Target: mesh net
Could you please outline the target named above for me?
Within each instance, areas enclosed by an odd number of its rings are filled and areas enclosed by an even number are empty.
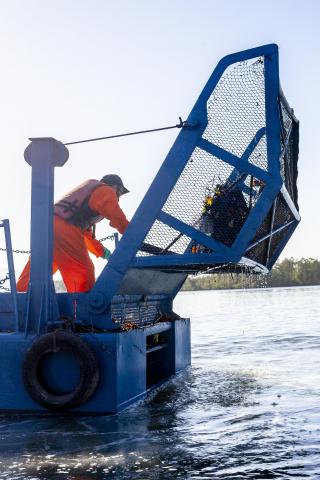
[[[249,247],[246,253],[246,257],[259,262],[263,266],[270,268],[270,261],[276,251],[277,247],[288,234],[287,227],[296,219],[285,201],[281,193],[279,193],[272,207],[269,211],[262,224],[257,231],[252,243],[253,247]],[[278,232],[276,231],[282,229]],[[266,236],[267,238],[263,240]]]
[[[204,203],[207,196],[213,196],[216,189],[222,185],[226,187],[228,195],[222,195],[216,208],[216,214],[213,238],[225,245],[231,246],[247,215],[259,197],[259,187],[252,185],[252,179],[228,164],[198,147],[196,147],[164,206],[163,211],[191,226],[206,233],[211,232],[213,228],[211,215],[203,216]],[[209,99],[207,106],[208,124],[202,137],[238,156],[242,155],[258,131],[265,126],[264,81],[264,71],[263,60],[260,58],[253,62],[242,62],[227,71],[223,76]],[[156,220],[146,238],[145,242],[161,249],[157,254],[184,253],[192,248],[192,241],[185,236],[180,237],[178,232]],[[266,170],[267,166],[265,140],[262,138],[248,159]],[[152,250],[139,252],[139,256],[152,254]],[[210,252],[211,250],[203,248],[202,251]],[[173,242],[172,246],[167,248]]]
[[[265,127],[265,107],[264,60],[260,58],[252,62],[241,62],[227,70],[217,85],[209,99],[207,107],[208,125],[204,133],[203,138],[239,157],[243,155],[249,144],[261,128]],[[265,140],[263,137],[249,159],[250,162],[262,168],[267,170],[267,160]]]
[[[139,299],[134,300],[128,296],[115,296],[111,305],[111,316],[113,321],[119,328],[126,329],[137,328],[152,324],[158,321],[161,317],[163,308],[162,305],[162,299],[167,300],[166,297],[160,298],[156,300],[150,299],[146,296],[143,300]]]
[[[298,207],[298,198],[296,185],[297,177],[298,144],[299,140],[299,125],[283,96],[281,94],[280,99],[280,105],[281,145],[280,168],[280,172],[286,188],[297,209]]]
[[[200,148],[196,147],[163,207],[164,212],[209,236],[218,243],[217,247],[207,248],[156,219],[149,232],[138,256],[203,253],[212,253],[219,250],[219,243],[223,247],[231,247],[236,239],[248,216],[259,199],[264,187],[263,182],[239,170]],[[207,115],[208,123],[202,138],[268,172],[266,139],[264,59],[259,58],[252,61],[239,62],[228,68],[221,78],[207,102]],[[248,250],[248,258],[266,267],[270,253],[276,249],[273,245],[279,236],[274,235],[271,246],[270,240],[263,240],[263,236],[270,235],[271,231],[291,221],[293,217],[289,208],[280,194],[275,205],[267,215],[252,241],[255,245]],[[290,195],[294,196],[295,181],[294,160],[296,148],[292,135],[293,118],[284,102],[281,103],[282,135],[281,173]],[[217,264],[200,265],[195,263],[194,265],[167,266],[162,270],[173,271],[196,272],[237,270],[237,265]]]

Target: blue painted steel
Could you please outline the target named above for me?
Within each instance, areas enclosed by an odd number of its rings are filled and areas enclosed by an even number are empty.
[[[240,171],[250,174],[257,178],[262,180],[267,183],[270,179],[270,175],[266,172],[258,167],[246,161],[246,158],[240,158],[221,148],[204,139],[199,139],[198,145],[201,149],[231,165],[235,167]],[[250,144],[248,148],[252,149],[251,148]]]
[[[122,410],[137,400],[144,397],[151,385],[147,385],[147,370],[152,362],[150,355],[157,355],[157,362],[166,368],[158,382],[181,370],[190,363],[190,325],[188,320],[179,320],[173,323],[162,323],[149,328],[134,330],[128,332],[84,334],[80,336],[92,346],[96,354],[100,365],[101,379],[95,395],[84,405],[75,409],[74,413],[81,413],[104,414],[115,413]],[[26,351],[37,337],[31,334],[26,337],[22,334],[16,334],[2,333],[0,339],[6,347],[0,349],[0,363],[10,368],[10,376],[7,368],[1,368],[0,373],[1,396],[0,401],[0,410],[5,411],[13,410],[22,412],[27,411],[34,411],[47,412],[45,408],[41,407],[29,397],[21,381],[21,367]],[[154,353],[149,354],[146,338],[159,333],[166,334],[166,347]],[[66,390],[76,376],[75,366],[71,362],[64,371],[60,370],[59,385]],[[47,372],[56,370],[62,359],[57,356],[47,360]],[[174,346],[175,340],[177,344],[176,350]]]
[[[176,373],[186,368],[191,362],[191,350],[190,337],[191,339],[190,330],[190,320],[183,320],[178,322],[175,322],[174,327],[175,349],[175,373]]]
[[[229,248],[223,244],[215,240],[201,232],[170,215],[165,212],[161,211],[159,215],[158,214],[158,219],[167,225],[179,231],[184,233],[191,238],[208,247],[211,248],[217,252],[222,253],[228,254]]]
[[[191,112],[187,121],[194,128],[182,130],[139,207],[113,255],[94,286],[92,294],[104,290],[106,305],[110,303],[130,265],[137,267],[183,264],[185,260],[187,266],[190,259],[186,252],[183,256],[184,260],[178,255],[162,258],[158,256],[134,258],[136,254],[156,218],[164,220],[164,214],[161,210],[186,164],[189,160],[195,148],[199,147],[214,156],[223,160],[228,164],[261,180],[265,183],[265,188],[256,206],[252,210],[233,246],[231,253],[228,248],[223,249],[225,253],[224,258],[214,252],[209,263],[228,262],[241,257],[264,217],[268,212],[282,184],[279,172],[280,133],[278,106],[279,85],[278,72],[278,47],[273,44],[230,55],[222,59],[214,71]],[[210,142],[202,137],[208,122],[207,117],[206,105],[209,98],[225,70],[234,63],[254,58],[263,56],[266,62],[266,89],[265,93],[266,101],[266,127],[261,128],[247,147],[241,158]],[[266,132],[267,136],[268,162],[269,167],[266,171],[247,161],[250,155]],[[166,218],[166,222],[175,227],[179,232],[199,238],[199,233],[191,232],[192,227],[184,225],[177,220]],[[194,263],[205,263],[203,256],[195,255],[191,258]],[[209,247],[210,238],[203,243]]]
[[[202,264],[207,265],[209,264],[213,266],[216,264],[225,263],[232,263],[240,261],[241,256],[230,249],[228,254],[216,253],[211,253],[195,254],[187,253],[183,255],[174,254],[169,256],[164,256],[160,255],[155,257],[144,257],[136,258],[132,265],[137,268],[152,267],[162,267],[175,265],[177,266],[184,265],[189,266],[187,265]]]
[[[59,316],[52,277],[53,235],[53,209],[54,167],[64,165],[68,158],[68,151],[62,143],[50,138],[34,138],[25,151],[25,159],[32,167],[31,227],[31,258],[29,290],[30,306],[29,311],[28,328],[30,332],[39,332],[45,330],[48,323],[56,320]]]
[[[267,150],[268,168],[273,177],[278,178],[281,182],[279,161],[280,153],[280,132],[279,109],[279,72],[278,49],[271,55],[265,55],[265,99],[266,121]]]
[[[241,158],[243,160],[248,160],[250,156],[259,143],[262,138],[266,133],[266,128],[264,127],[258,131],[244,152]]]
[[[267,45],[224,57],[218,64],[195,104],[187,120],[191,128],[183,128],[141,203],[120,242],[115,234],[115,250],[90,293],[55,293],[52,279],[53,223],[53,195],[54,167],[63,165],[68,160],[68,150],[59,142],[51,138],[33,139],[25,153],[25,158],[32,168],[31,263],[31,274],[28,292],[16,294],[14,274],[10,275],[11,293],[0,293],[0,343],[0,357],[3,367],[0,371],[0,410],[31,411],[46,411],[31,399],[22,383],[21,372],[26,351],[37,338],[49,330],[64,328],[64,318],[78,331],[87,331],[78,335],[91,345],[98,359],[101,377],[97,390],[87,402],[73,411],[80,413],[113,413],[121,410],[145,395],[148,390],[190,364],[190,323],[188,319],[177,319],[172,310],[173,299],[181,287],[190,268],[196,266],[214,269],[217,265],[241,262],[243,257],[264,241],[269,241],[267,269],[273,264],[299,221],[299,216],[284,193],[279,197],[283,181],[280,171],[280,142],[278,52],[277,45]],[[195,225],[168,213],[165,204],[196,149],[226,165],[228,183],[237,183],[247,195],[256,195],[256,200],[233,241],[227,244],[208,235]],[[208,124],[207,103],[227,68],[237,62],[253,59],[262,56],[265,62],[265,126],[258,129],[239,155],[203,138]],[[166,227],[190,240],[183,253],[177,253],[174,249],[168,254],[137,256],[155,222],[161,222]],[[77,380],[77,368],[65,354],[57,353],[46,359],[44,364],[48,385],[64,390]],[[272,227],[255,238],[276,200],[287,202],[290,212],[284,225],[278,222],[274,227],[274,214],[271,219]],[[252,162],[252,156],[266,137],[268,162],[266,169]],[[250,177],[263,181],[259,195],[250,189]],[[197,242],[208,249],[201,252],[191,253],[192,242]],[[283,235],[276,248],[270,249],[272,236]],[[9,225],[6,238],[8,252],[12,252]],[[9,269],[13,273],[13,259],[8,257]],[[182,273],[171,273],[166,269],[176,270]],[[58,369],[62,376],[55,377]],[[6,329],[15,333],[4,333]],[[15,318],[12,324],[12,310]]]
[[[281,185],[274,184],[266,185],[262,193],[255,206],[252,210],[244,226],[241,230],[233,246],[234,251],[240,255],[242,255],[246,249],[250,241],[253,237],[258,227],[261,223],[261,219],[265,217],[272,205],[281,187]]]
[[[10,226],[8,219],[4,219],[2,223],[3,228],[4,228],[7,257],[9,275],[10,287],[10,292],[11,306],[13,314],[13,320],[14,328],[15,332],[18,332],[19,326],[18,314],[17,299],[16,283],[13,257],[11,237]]]

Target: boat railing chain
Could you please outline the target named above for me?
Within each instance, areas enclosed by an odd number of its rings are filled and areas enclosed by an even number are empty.
[[[117,237],[117,233],[114,233],[110,235],[102,238],[98,240],[101,242],[108,240],[115,240]],[[30,254],[30,251],[28,250],[23,250],[15,249],[17,250],[12,250],[13,253],[22,254]],[[0,247],[0,251],[5,252],[7,252],[7,249],[5,248]],[[0,280],[0,284],[1,286],[1,282]]]
[[[0,280],[0,289],[7,291],[10,291],[10,289],[6,287],[3,286],[5,282],[9,280],[10,278],[8,272],[5,277],[1,279]]]
[[[30,251],[26,250],[22,250],[16,249],[18,250],[12,250],[13,253],[26,254],[30,254]],[[6,252],[8,250],[4,248],[0,248],[0,251]]]
[[[111,234],[111,235],[104,237],[98,240],[101,242],[108,240],[114,240],[116,238],[116,234]]]

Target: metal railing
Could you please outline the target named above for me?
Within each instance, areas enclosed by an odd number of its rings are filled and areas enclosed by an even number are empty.
[[[6,247],[7,260],[7,264],[9,272],[7,273],[5,278],[0,281],[0,289],[8,291],[10,290],[2,285],[8,280],[10,284],[11,305],[14,318],[14,328],[17,333],[19,328],[18,321],[18,312],[17,295],[15,274],[12,245],[9,220],[5,219],[0,221],[0,227],[4,228],[5,241]]]

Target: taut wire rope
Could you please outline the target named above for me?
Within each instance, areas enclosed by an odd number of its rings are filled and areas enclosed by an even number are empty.
[[[166,130],[178,128],[191,128],[191,125],[188,124],[188,121],[183,121],[181,117],[179,117],[179,123],[175,125],[171,126],[157,128],[139,131],[130,132],[126,133],[119,134],[93,138],[75,141],[69,142],[64,143],[65,146],[83,143],[85,143],[97,141],[110,139],[122,137],[135,135],[149,133],[153,132]]]

